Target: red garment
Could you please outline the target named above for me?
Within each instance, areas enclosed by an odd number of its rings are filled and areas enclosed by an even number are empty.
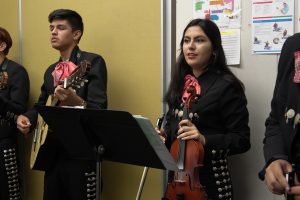
[[[200,85],[195,77],[189,74],[187,75],[186,75],[184,79],[185,81],[184,87],[182,95],[182,101],[185,102],[187,98],[191,95],[190,94],[188,91],[189,87],[191,86],[195,87],[196,91],[196,95],[199,96],[201,92],[201,88]]]
[[[296,51],[298,52],[294,52],[294,63],[295,67],[294,82],[296,83],[300,83],[300,51]]]
[[[55,67],[54,71],[52,73],[53,78],[54,86],[55,87],[63,80],[71,74],[77,66],[72,62],[70,61],[61,61],[63,62],[59,62]]]

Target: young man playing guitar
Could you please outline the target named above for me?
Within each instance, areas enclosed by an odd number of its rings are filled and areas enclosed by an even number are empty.
[[[78,44],[83,33],[83,24],[81,16],[76,11],[65,9],[59,9],[51,12],[48,18],[50,23],[50,39],[52,47],[60,52],[60,56],[59,61],[49,66],[44,75],[44,82],[41,88],[41,92],[37,104],[40,105],[45,105],[49,96],[53,96],[60,103],[57,105],[72,106],[82,106],[88,108],[103,109],[107,109],[107,96],[106,92],[107,86],[107,74],[105,60],[99,55],[79,50]],[[55,148],[51,149],[50,153],[46,156],[45,160],[54,160],[43,169],[45,171],[44,182],[44,200],[78,200],[89,199],[95,197],[95,187],[96,161],[93,159],[80,159],[73,155],[69,155],[63,148],[63,146],[57,138],[54,138],[54,144]],[[86,77],[87,83],[79,89],[73,88],[64,88],[61,82],[64,78],[69,76],[74,69],[84,60],[86,60],[91,63],[91,67]],[[34,108],[24,114],[19,116],[17,120],[18,128],[25,136],[35,127],[38,114]],[[54,155],[52,159],[49,156]]]
[[[24,67],[6,58],[12,45],[12,40],[9,33],[4,28],[0,27],[0,200],[13,199],[21,199],[20,194],[19,176],[17,146],[17,132],[18,132],[15,121],[17,116],[18,115],[26,111],[26,106],[29,95],[29,80],[28,75]]]

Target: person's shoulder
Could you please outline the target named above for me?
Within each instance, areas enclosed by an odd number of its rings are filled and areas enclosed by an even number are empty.
[[[22,65],[12,60],[8,59],[7,58],[8,66],[8,67],[15,68],[24,68]]]
[[[217,82],[220,87],[225,88],[231,88],[235,90],[242,91],[243,91],[243,87],[237,78],[232,75],[232,74],[220,71],[216,71],[215,73],[217,77]]]
[[[293,53],[300,50],[300,33],[297,33],[287,38],[282,47],[280,55],[281,55],[280,57],[283,62],[279,62],[282,63],[283,63],[285,66],[287,61],[288,63],[288,60],[292,60],[294,58]]]
[[[295,33],[295,34],[289,37],[290,38],[296,39],[300,39],[300,33]]]
[[[230,74],[224,72],[220,70],[216,70],[212,73],[214,73],[214,76],[216,76],[217,80],[219,83],[220,84],[231,84],[233,81],[233,76]]]
[[[101,55],[91,52],[83,51],[81,52],[82,54],[82,59],[90,60],[91,61],[95,59],[99,59],[104,60],[104,59]]]
[[[20,64],[12,60],[8,59],[8,65],[7,70],[12,71],[22,72],[26,72],[27,73],[26,69]]]
[[[54,62],[56,63],[51,64],[47,67],[45,71],[45,75],[50,73],[50,75],[53,71],[55,67],[59,62],[59,61]]]
[[[299,45],[300,39],[300,33],[295,33],[295,34],[287,38],[285,42],[285,46],[288,45],[294,45],[292,46],[297,45],[300,47],[300,43]]]

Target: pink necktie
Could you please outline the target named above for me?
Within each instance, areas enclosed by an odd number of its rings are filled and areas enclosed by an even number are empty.
[[[186,75],[184,79],[185,81],[182,97],[182,101],[185,102],[188,98],[190,95],[190,93],[188,91],[189,87],[191,86],[195,87],[196,91],[196,95],[198,95],[199,96],[201,92],[201,88],[196,78],[193,76],[189,74],[187,75]]]
[[[74,70],[77,67],[73,62],[69,61],[62,61],[64,62],[59,62],[55,67],[54,71],[52,73],[53,78],[54,86],[55,87],[60,84],[60,82],[70,75]]]

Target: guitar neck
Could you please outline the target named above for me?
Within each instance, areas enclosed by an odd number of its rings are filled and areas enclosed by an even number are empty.
[[[84,77],[90,69],[91,64],[89,61],[85,60],[79,64],[77,68],[73,69],[75,70],[67,77],[63,79],[65,80],[60,81],[60,85],[61,83],[64,89],[68,89],[70,87],[79,89],[77,88],[79,88],[83,87],[87,81]],[[59,100],[58,99],[53,97],[54,96],[50,96],[52,99],[51,103],[49,103],[49,105],[47,100],[47,105],[56,106],[59,104]]]

